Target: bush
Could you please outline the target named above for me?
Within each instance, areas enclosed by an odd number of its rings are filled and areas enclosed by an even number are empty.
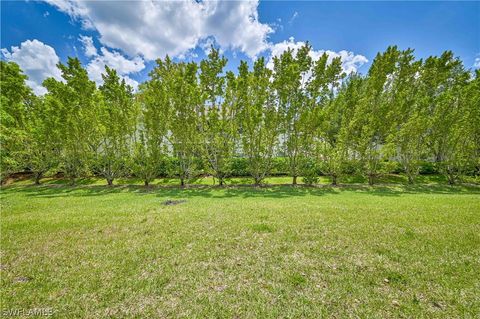
[[[343,168],[343,174],[350,175],[354,175],[358,173],[358,162],[350,160],[346,161],[345,162]]]
[[[231,160],[231,176],[241,177],[248,176],[250,175],[248,169],[248,159],[246,158],[236,157]]]
[[[168,158],[163,158],[159,166],[158,177],[163,177],[161,178],[169,177],[170,173],[174,171],[178,164],[178,160],[176,158],[170,157],[166,157]]]
[[[236,157],[231,160],[231,164],[230,168],[231,176],[239,177],[250,176],[248,169],[248,159],[241,157]],[[270,175],[274,176],[283,175],[289,175],[288,160],[284,157],[277,157],[272,159],[272,169]]]
[[[269,173],[273,176],[284,175],[288,175],[290,174],[290,170],[288,164],[288,159],[285,157],[275,157],[277,158],[273,158],[272,169],[273,170]]]
[[[421,162],[419,166],[419,174],[426,175],[434,174],[438,174],[438,168],[436,164],[437,163],[424,161],[425,162]]]
[[[161,160],[158,171],[158,177],[169,177],[174,178],[178,177],[179,167],[180,163],[178,158],[174,157],[168,157]],[[193,163],[192,168],[192,172],[191,177],[193,178],[206,173],[207,171],[204,164],[203,160],[200,158],[196,158]]]
[[[384,171],[390,174],[397,174],[404,173],[405,171],[401,163],[397,161],[387,161],[383,163],[384,167]]]
[[[317,164],[314,160],[308,160],[304,162],[301,168],[303,177],[302,176],[302,180],[306,185],[310,185],[317,184],[319,181],[319,168]]]

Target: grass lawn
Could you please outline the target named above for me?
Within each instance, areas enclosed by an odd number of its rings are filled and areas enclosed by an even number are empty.
[[[129,317],[156,318],[180,317],[191,318],[328,318],[332,317],[393,318],[404,317],[477,318],[480,308],[480,187],[454,187],[438,184],[415,186],[352,186],[315,188],[280,186],[259,189],[240,187],[222,189],[209,187],[184,189],[162,188],[147,190],[139,186],[119,186],[111,188],[92,183],[75,187],[56,185],[36,186],[14,184],[1,190],[1,310],[51,308],[55,318],[115,318]]]

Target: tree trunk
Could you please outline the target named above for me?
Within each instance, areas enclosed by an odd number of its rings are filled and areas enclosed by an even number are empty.
[[[297,185],[297,176],[293,176],[292,185]]]
[[[35,175],[35,185],[40,185],[40,181],[43,176],[43,173],[41,172],[37,172]]]
[[[219,185],[222,186],[224,185],[224,180],[221,176],[219,179]]]
[[[113,186],[113,179],[109,178],[108,177],[107,182],[108,186]]]
[[[407,175],[408,179],[408,184],[412,185],[413,183],[414,185],[414,179],[412,175],[409,174]]]
[[[446,172],[447,177],[449,185],[455,185],[456,180],[455,176],[454,169],[451,169],[447,167]]]
[[[330,176],[332,177],[332,184],[333,186],[337,186],[337,176],[335,175]]]
[[[182,187],[185,186],[185,182],[184,178],[180,178],[180,183]]]
[[[368,181],[370,186],[374,185],[374,177],[373,175],[369,175],[368,177]]]
[[[148,180],[144,180],[144,183],[145,187],[149,187],[149,181]]]
[[[448,175],[448,181],[449,185],[455,185],[455,177],[451,175]]]

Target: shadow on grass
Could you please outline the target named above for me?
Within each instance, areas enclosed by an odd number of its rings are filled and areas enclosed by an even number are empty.
[[[475,185],[464,185],[454,186],[438,184],[421,184],[413,185],[387,184],[372,186],[360,184],[344,184],[339,186],[321,185],[311,187],[299,185],[295,187],[290,185],[268,185],[260,187],[255,187],[248,185],[230,185],[225,187],[201,185],[192,185],[182,188],[175,185],[153,185],[148,188],[140,185],[119,185],[113,186],[93,185],[91,180],[86,179],[77,186],[68,186],[62,183],[53,183],[42,185],[7,186],[2,188],[2,193],[23,193],[29,196],[50,198],[57,197],[74,197],[97,196],[120,193],[132,193],[140,195],[149,195],[153,194],[157,196],[172,198],[198,197],[211,198],[228,198],[235,197],[250,198],[254,197],[263,198],[283,198],[305,196],[321,196],[329,194],[339,194],[343,192],[358,192],[378,196],[400,196],[404,194],[480,194],[480,187]]]
[[[72,186],[42,185],[39,186],[30,185],[24,186],[6,187],[2,189],[2,193],[23,193],[29,196],[50,198],[59,197],[66,197],[70,196],[75,197],[98,196],[120,193],[133,193],[139,195],[154,195],[171,198],[200,197],[210,198],[249,197],[281,198],[295,196],[304,196],[309,194],[320,195],[331,193],[335,193],[335,189],[321,188],[314,188],[283,186],[260,187],[256,188],[250,186],[226,187],[197,185],[181,188],[177,186],[158,186],[154,185],[147,188],[143,186],[132,185],[126,186],[112,186],[110,187],[101,185],[83,186],[84,185]]]
[[[77,186],[81,186],[92,185],[99,182],[97,178],[83,178],[81,179],[76,180],[75,185]],[[67,179],[50,179],[52,180],[48,180],[48,184],[55,185],[59,185],[70,186],[69,183],[71,182]]]

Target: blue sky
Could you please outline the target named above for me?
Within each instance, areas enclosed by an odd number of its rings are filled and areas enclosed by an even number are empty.
[[[66,61],[67,56],[78,56],[88,69],[92,78],[98,82],[105,64],[119,68],[121,74],[135,85],[145,80],[154,63],[154,59],[168,54],[179,60],[200,60],[205,57],[205,47],[212,43],[221,48],[229,60],[228,69],[236,69],[241,58],[251,60],[259,56],[265,56],[268,61],[272,55],[280,54],[288,45],[294,49],[307,40],[311,43],[317,55],[325,51],[334,56],[342,56],[345,70],[365,73],[377,52],[382,51],[389,45],[395,44],[402,48],[413,47],[418,58],[441,54],[445,50],[451,50],[464,61],[465,67],[473,69],[480,52],[480,2],[333,2],[252,1],[202,4],[177,2],[149,4],[149,2],[104,1],[100,3],[59,0],[51,3],[36,1],[1,1],[1,37],[2,59],[17,61],[31,78],[30,84],[41,94],[41,81],[48,76],[59,77],[58,70],[51,70],[58,61]]]

